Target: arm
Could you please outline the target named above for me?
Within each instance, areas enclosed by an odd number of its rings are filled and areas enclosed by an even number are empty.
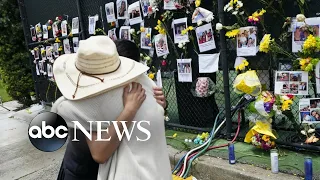
[[[163,89],[159,87],[155,87],[153,88],[154,92],[154,96],[158,104],[160,105],[165,109],[166,109],[168,104],[162,90]]]
[[[111,137],[110,141],[98,141],[100,142],[95,141],[97,138],[97,133],[93,131],[92,140],[94,141],[90,141],[87,137],[87,143],[89,147],[92,156],[94,160],[98,163],[102,164],[106,162],[116,150],[119,146],[121,142],[118,138],[116,132],[115,127],[111,124],[108,128],[108,133],[103,131],[102,136],[103,139],[107,139]],[[140,84],[136,83],[132,83],[132,89],[129,93],[129,86],[124,88],[123,97],[124,109],[121,113],[116,120],[120,131],[123,131],[122,123],[118,121],[127,121],[125,126],[129,127],[136,114],[137,111],[146,98],[145,91]]]

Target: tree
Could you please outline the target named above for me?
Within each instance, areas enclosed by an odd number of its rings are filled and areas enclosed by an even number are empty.
[[[32,102],[30,96],[30,92],[34,91],[31,69],[29,63],[28,53],[26,49],[24,35],[20,15],[18,4],[17,0],[0,0],[0,66],[0,72],[4,83],[5,83],[7,92],[12,98],[17,100],[23,104],[29,106]]]

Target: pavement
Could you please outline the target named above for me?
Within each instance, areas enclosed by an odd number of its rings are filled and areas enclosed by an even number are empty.
[[[33,147],[28,138],[27,130],[30,122],[39,112],[46,110],[45,108],[40,105],[36,105],[28,109],[16,112],[7,110],[0,107],[0,180],[33,180],[37,179],[46,180],[55,180],[57,176],[63,156],[65,150],[65,146],[55,152],[48,153],[39,151],[39,150]],[[257,180],[271,179],[280,180],[284,179],[296,180],[301,179],[295,176],[280,173],[275,175],[264,169],[243,164],[229,165],[228,161],[208,156],[201,156],[191,170],[192,174],[199,180],[225,180],[229,179],[238,180],[236,179]],[[168,148],[172,165],[174,165],[183,154],[169,145]],[[11,110],[18,109],[21,105],[15,101],[4,103],[5,107]]]

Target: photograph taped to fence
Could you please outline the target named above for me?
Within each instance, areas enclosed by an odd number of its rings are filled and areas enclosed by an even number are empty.
[[[175,5],[175,3],[178,1],[176,0],[164,0],[164,9],[167,10],[176,10],[177,9]]]
[[[127,9],[128,7],[127,0],[117,0],[117,18],[120,19],[127,19],[128,17],[128,13]]]
[[[292,40],[292,52],[297,52],[302,50],[302,46],[304,42],[310,34],[309,29],[310,28],[306,27],[306,24],[311,27],[312,33],[315,37],[319,37],[320,36],[319,32],[320,18],[318,17],[314,18],[306,18],[305,22],[295,22],[293,23]]]
[[[177,59],[178,75],[178,81],[181,82],[192,82],[192,72],[191,63],[191,59]]]
[[[89,19],[89,34],[92,35],[95,33],[96,23],[96,16],[90,16]]]
[[[53,77],[53,68],[51,64],[47,64],[48,77]]]
[[[179,44],[177,43],[184,42],[189,42],[189,38],[188,33],[187,31],[185,34],[181,34],[183,33],[181,32],[187,28],[187,18],[182,18],[174,20],[173,19],[172,23],[174,38],[174,43]]]
[[[36,41],[37,37],[36,36],[36,31],[34,27],[32,25],[30,28],[31,38],[32,36],[32,41]]]
[[[287,94],[300,95],[308,95],[308,72],[302,71],[276,71],[275,78],[275,94],[279,94],[283,95]]]
[[[65,39],[63,40],[64,50],[65,54],[71,54],[71,49],[69,41],[69,39]]]
[[[47,25],[44,25],[42,26],[43,30],[43,39],[48,39],[48,30]]]
[[[120,39],[132,40],[131,39],[130,30],[130,26],[122,26],[119,31],[119,35]]]
[[[34,50],[34,54],[32,55],[34,55],[34,59],[37,60],[39,60],[40,52],[39,53],[39,48]]]
[[[141,32],[141,38],[140,36],[141,43],[140,41],[141,47],[141,49],[151,49],[152,45],[151,35],[152,29],[153,28],[145,28],[145,31],[143,32]]]
[[[42,36],[42,29],[41,31],[42,27],[40,23],[39,23],[35,26],[36,32],[36,34],[38,38],[41,38]]]
[[[56,38],[58,33],[59,33],[59,29],[57,24],[55,21],[52,25],[52,29],[53,37]]]
[[[148,14],[148,8],[150,5],[150,1],[148,0],[140,0],[141,5],[143,13],[143,15],[145,18]]]
[[[156,53],[158,57],[159,57],[169,54],[168,44],[167,40],[167,36],[163,34],[159,34],[155,36],[155,43]]]
[[[240,31],[237,37],[237,56],[255,56],[257,52],[257,27],[253,26],[248,26],[250,27],[246,27],[240,28]]]
[[[53,59],[52,54],[53,47],[51,46],[46,46],[46,58],[49,60]]]
[[[61,28],[62,36],[67,36],[68,35],[67,28],[67,21],[65,20],[61,22]]]
[[[59,43],[54,43],[53,46],[53,54],[55,58],[59,57],[59,47],[60,47]]]
[[[76,53],[79,47],[79,38],[77,37],[73,37],[72,41],[73,43],[73,47],[74,53]]]
[[[46,50],[43,46],[41,49],[41,60],[46,60],[47,59],[46,56]]]
[[[320,123],[320,98],[311,98],[309,99],[300,99],[299,102],[299,113],[300,113],[299,117],[300,123]]]
[[[72,34],[78,34],[79,32],[79,19],[80,18],[76,17],[72,19]]]
[[[108,30],[108,37],[114,41],[118,40],[117,39],[116,32],[116,28],[112,28],[114,29]]]
[[[211,50],[216,48],[213,32],[211,23],[204,25],[197,28],[196,27],[196,32],[197,40],[200,52],[203,52]]]
[[[114,7],[114,2],[110,2],[110,3],[105,4],[106,18],[108,23],[110,23],[116,21],[116,19]]]
[[[137,24],[142,22],[142,20],[140,8],[140,2],[138,1],[132,4],[128,7],[128,11],[130,19],[129,18],[130,25],[132,25]]]

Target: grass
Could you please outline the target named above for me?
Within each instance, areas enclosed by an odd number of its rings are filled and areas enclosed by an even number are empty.
[[[11,98],[7,92],[6,93],[5,87],[3,83],[4,82],[0,82],[0,96],[2,100],[2,102],[7,102],[12,100],[12,96]]]

